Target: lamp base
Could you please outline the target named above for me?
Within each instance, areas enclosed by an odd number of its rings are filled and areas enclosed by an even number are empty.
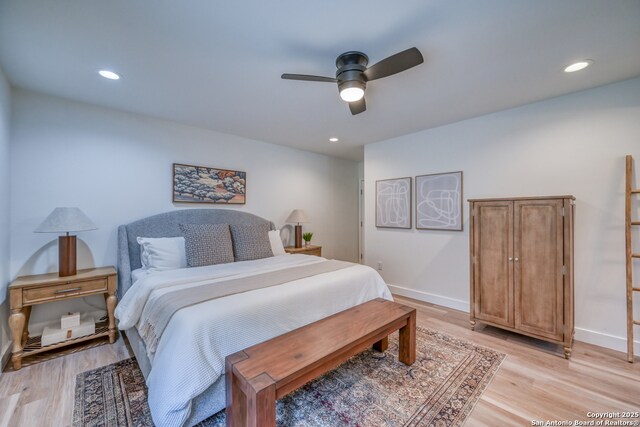
[[[76,275],[77,271],[76,266],[76,236],[59,236],[59,276],[64,277]]]
[[[295,248],[301,248],[302,246],[302,226],[300,225],[296,225],[295,228]]]

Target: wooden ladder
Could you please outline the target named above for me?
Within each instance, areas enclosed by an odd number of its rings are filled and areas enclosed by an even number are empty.
[[[626,180],[625,203],[625,227],[626,249],[626,267],[627,311],[627,358],[630,363],[634,363],[634,325],[640,325],[640,321],[633,319],[633,292],[640,292],[640,284],[635,288],[633,284],[633,260],[640,257],[640,253],[633,253],[632,236],[632,226],[640,226],[640,221],[632,221],[632,195],[636,194],[640,194],[640,189],[634,189],[632,184],[633,176],[633,157],[630,155],[626,155]]]

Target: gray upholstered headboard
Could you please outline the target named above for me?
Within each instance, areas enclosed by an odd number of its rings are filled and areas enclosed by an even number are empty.
[[[176,237],[182,235],[179,224],[250,224],[269,223],[271,231],[275,229],[274,223],[252,214],[236,210],[222,209],[182,209],[168,212],[144,218],[126,225],[119,226],[118,231],[118,288],[117,292],[119,300],[125,294],[131,285],[131,271],[141,267],[139,244],[137,242],[137,237]]]

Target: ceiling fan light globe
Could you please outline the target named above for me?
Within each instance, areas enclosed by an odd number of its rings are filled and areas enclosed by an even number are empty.
[[[346,102],[354,102],[358,101],[362,99],[364,95],[364,89],[357,87],[349,87],[343,88],[340,92],[340,98]]]

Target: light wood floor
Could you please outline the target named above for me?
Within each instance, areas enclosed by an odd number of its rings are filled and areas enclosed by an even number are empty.
[[[640,359],[634,364],[626,363],[624,354],[579,342],[575,343],[571,361],[565,360],[560,347],[489,327],[479,328],[474,332],[469,330],[467,314],[453,310],[396,296],[398,301],[418,307],[418,325],[438,330],[508,354],[505,361],[473,411],[465,426],[530,426],[532,420],[587,420],[586,412],[640,410]],[[17,372],[5,372],[0,378],[0,426],[70,426],[72,422],[75,380],[78,373],[112,363],[131,356],[123,340],[119,339],[115,344],[95,348],[25,368]]]

